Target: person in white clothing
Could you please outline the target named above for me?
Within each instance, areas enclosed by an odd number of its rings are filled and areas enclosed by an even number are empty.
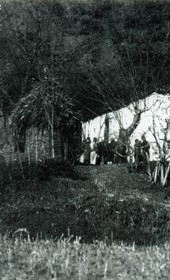
[[[90,164],[95,165],[96,165],[97,153],[98,146],[97,143],[97,138],[95,137],[94,136],[93,141],[91,144],[91,148],[90,159]]]

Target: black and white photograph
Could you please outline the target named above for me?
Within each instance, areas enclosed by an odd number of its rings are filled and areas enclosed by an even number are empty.
[[[170,0],[0,0],[0,280],[170,280],[170,275]]]

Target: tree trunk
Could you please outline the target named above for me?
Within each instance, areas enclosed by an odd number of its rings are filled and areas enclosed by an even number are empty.
[[[21,176],[23,180],[25,179],[23,167],[21,156],[19,148],[18,141],[17,142],[17,151],[19,164],[20,168]]]
[[[56,157],[55,156],[54,145],[54,109],[52,106],[52,113],[51,128],[51,138],[52,152],[52,158]]]
[[[37,129],[34,129],[35,137],[35,161],[37,165],[38,162],[38,140]]]
[[[141,117],[142,111],[135,111],[135,113],[134,118],[132,123],[126,130],[126,136],[129,141],[129,139],[130,137],[139,124]]]
[[[104,139],[106,143],[109,143],[109,119],[107,114],[106,113],[105,124],[104,138]]]
[[[68,158],[68,140],[65,140],[64,143],[64,160],[67,160]]]
[[[127,129],[121,128],[120,127],[119,134],[117,142],[117,146],[116,150],[117,160],[115,160],[119,163],[126,163],[127,161],[127,157],[128,155],[127,150],[129,150],[128,147],[130,148],[129,141],[129,139],[132,134],[137,127],[140,121],[141,117],[142,111],[138,110],[139,111],[135,111],[135,113],[133,121],[130,126]]]
[[[31,163],[31,159],[30,150],[30,134],[28,130],[27,134],[28,142],[27,151],[28,161],[28,165],[32,164]]]

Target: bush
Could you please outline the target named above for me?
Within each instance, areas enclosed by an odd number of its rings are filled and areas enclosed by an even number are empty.
[[[50,180],[50,178],[55,177],[63,177],[76,179],[79,175],[75,171],[73,165],[68,161],[62,161],[55,158],[47,158],[44,163],[40,162],[37,165],[34,161],[30,164],[27,163],[29,162],[22,162],[22,167],[20,166],[18,162],[13,163],[8,166],[8,168],[3,169],[1,173],[1,168],[0,171],[0,177],[5,178],[7,183],[11,180],[23,180],[21,179],[32,180],[36,179],[41,180]],[[8,169],[8,176],[6,175],[7,171]],[[1,175],[2,172],[2,177]]]

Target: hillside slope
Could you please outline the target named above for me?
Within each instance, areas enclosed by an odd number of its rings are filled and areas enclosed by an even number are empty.
[[[121,165],[107,165],[109,166],[89,167],[82,166],[76,167],[76,171],[85,178],[74,180],[66,178],[54,178],[49,181],[17,181],[10,185],[1,193],[0,230],[2,234],[8,232],[10,236],[15,236],[15,232],[19,229],[26,228],[32,238],[36,238],[37,234],[41,238],[50,237],[59,238],[63,233],[66,237],[69,233],[75,237],[81,235],[82,241],[89,242],[96,240],[122,240],[129,243],[134,242],[141,244],[155,243],[167,240],[169,235],[170,227],[170,201],[168,197],[167,189],[163,189],[159,186],[151,186],[144,174],[133,174],[128,172],[127,166]]]

